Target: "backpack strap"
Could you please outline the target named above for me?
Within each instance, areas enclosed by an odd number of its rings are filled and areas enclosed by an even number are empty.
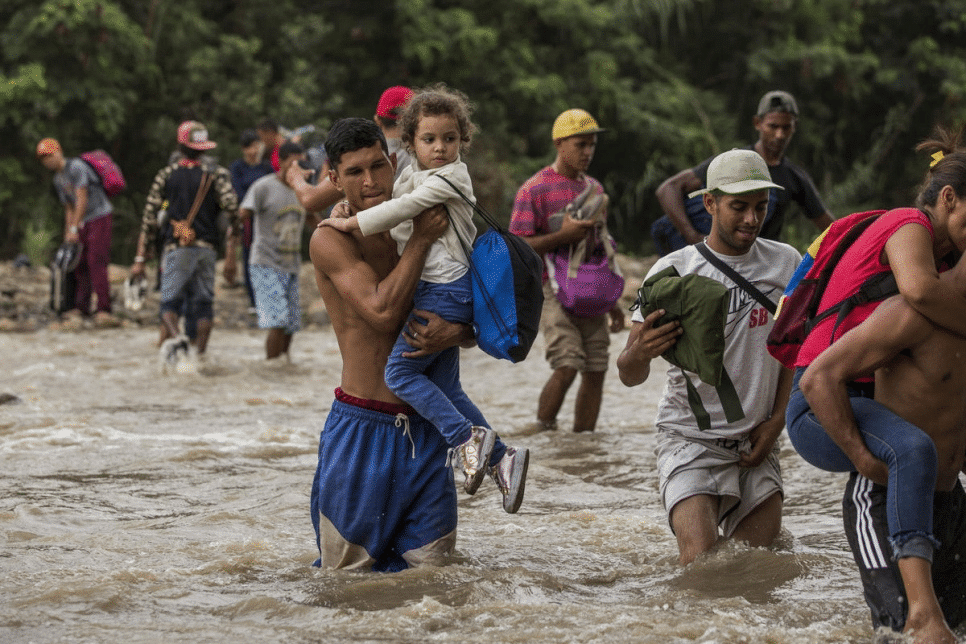
[[[214,179],[214,174],[204,171],[193,203],[185,219],[179,222],[171,222],[175,229],[175,235],[179,240],[180,245],[184,246],[192,243],[195,237],[192,224]]]
[[[477,214],[491,227],[502,233],[506,231],[490,213],[477,203],[471,200],[451,181],[444,176],[437,174],[434,176],[446,182],[462,199],[468,203]]]
[[[812,317],[805,322],[804,327],[806,337],[819,323],[832,315],[838,314],[832,331],[830,343],[834,340],[839,326],[846,316],[859,305],[882,300],[899,292],[894,276],[891,270],[868,277],[855,294],[820,312],[816,310],[821,300],[821,294],[817,297],[812,312]],[[870,225],[880,217],[882,213],[871,215],[854,224],[837,242],[816,280],[815,293],[823,294],[835,269],[847,250]]]
[[[103,180],[100,174],[94,164],[86,158],[85,158],[83,154],[77,157],[91,172],[95,178],[97,185],[103,188]]]
[[[722,381],[716,389],[727,422],[732,423],[746,418],[737,391],[725,368],[722,368]],[[694,414],[699,430],[706,431],[711,430],[711,421],[710,414],[706,409],[695,386],[685,370],[680,369],[685,381],[688,402],[689,406]]]
[[[726,275],[741,288],[750,295],[773,316],[777,309],[777,305],[768,298],[757,288],[741,275],[715,255],[707,246],[705,242],[700,242],[695,244],[695,248],[714,266]]]
[[[890,270],[870,276],[860,287],[857,292],[822,312],[809,321],[806,328],[809,333],[818,323],[834,314],[838,314],[831,334],[830,343],[834,342],[836,333],[840,325],[849,314],[857,307],[872,302],[880,301],[899,293],[897,282],[894,275]]]
[[[848,231],[836,242],[834,247],[824,266],[819,273],[816,282],[816,292],[820,294],[824,292],[831,278],[832,273],[845,253],[858,238],[880,215],[871,215],[852,225]],[[812,314],[818,314],[816,309]],[[818,307],[818,301],[814,306]]]

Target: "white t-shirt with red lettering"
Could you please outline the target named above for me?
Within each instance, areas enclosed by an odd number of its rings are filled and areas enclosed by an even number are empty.
[[[697,274],[709,277],[726,285],[731,296],[725,331],[724,366],[736,389],[744,415],[743,419],[728,424],[715,387],[705,383],[694,373],[687,373],[711,419],[711,430],[699,430],[696,418],[689,403],[684,374],[681,368],[672,365],[667,372],[667,380],[655,423],[660,431],[672,431],[687,437],[702,439],[742,439],[756,426],[768,418],[772,411],[781,365],[766,351],[766,341],[774,319],[754,298],[706,260],[694,246],[688,246],[658,259],[647,277],[673,265],[680,275]],[[780,242],[759,238],[747,253],[741,256],[715,255],[746,279],[776,304],[802,258],[798,251],[791,246]],[[632,316],[632,321],[643,322],[639,309]]]

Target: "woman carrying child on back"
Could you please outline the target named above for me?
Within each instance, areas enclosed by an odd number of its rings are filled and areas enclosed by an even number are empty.
[[[403,141],[417,163],[404,169],[394,184],[393,199],[344,219],[326,219],[322,223],[346,232],[360,230],[365,236],[389,230],[401,253],[413,231],[412,218],[427,208],[443,203],[450,214],[450,228],[430,249],[414,298],[415,311],[431,311],[450,322],[473,323],[472,288],[468,259],[463,244],[471,246],[476,235],[472,205],[466,200],[474,201],[471,178],[459,154],[469,146],[474,128],[470,120],[472,109],[465,95],[442,84],[416,92],[399,119]],[[503,507],[508,513],[516,513],[522,501],[530,451],[505,446],[461,387],[459,372],[459,346],[421,357],[405,357],[414,350],[401,332],[386,365],[385,381],[392,392],[437,427],[451,448],[451,454],[464,473],[464,490],[474,495],[487,472],[494,478],[503,496]]]

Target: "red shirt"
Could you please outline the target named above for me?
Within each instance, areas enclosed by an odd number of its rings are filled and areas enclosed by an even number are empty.
[[[279,156],[280,144],[277,144],[273,149],[271,156],[271,164],[275,172],[278,172],[280,169],[280,160]]]
[[[898,208],[884,213],[863,232],[856,241],[845,253],[834,270],[820,303],[819,312],[826,310],[857,292],[863,282],[871,276],[891,270],[890,266],[881,261],[884,246],[891,236],[902,226],[913,224],[924,226],[934,239],[934,229],[928,217],[916,208]],[[835,340],[868,318],[881,301],[859,305],[845,317],[836,329],[837,316],[833,315],[820,322],[809,334],[799,350],[796,366],[808,366],[833,340],[831,333],[835,328]]]
[[[517,235],[525,237],[550,233],[548,222],[550,215],[562,210],[584,191],[588,182],[595,186],[594,191],[598,195],[604,190],[597,180],[585,174],[576,179],[571,179],[556,172],[550,165],[535,174],[522,185],[516,196],[509,226],[509,231]]]

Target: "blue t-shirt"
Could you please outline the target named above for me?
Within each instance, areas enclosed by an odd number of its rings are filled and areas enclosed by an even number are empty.
[[[254,165],[250,165],[242,158],[236,160],[230,165],[229,169],[231,176],[231,182],[240,202],[244,199],[245,195],[252,184],[260,178],[273,172],[271,165],[265,162],[259,162]]]

